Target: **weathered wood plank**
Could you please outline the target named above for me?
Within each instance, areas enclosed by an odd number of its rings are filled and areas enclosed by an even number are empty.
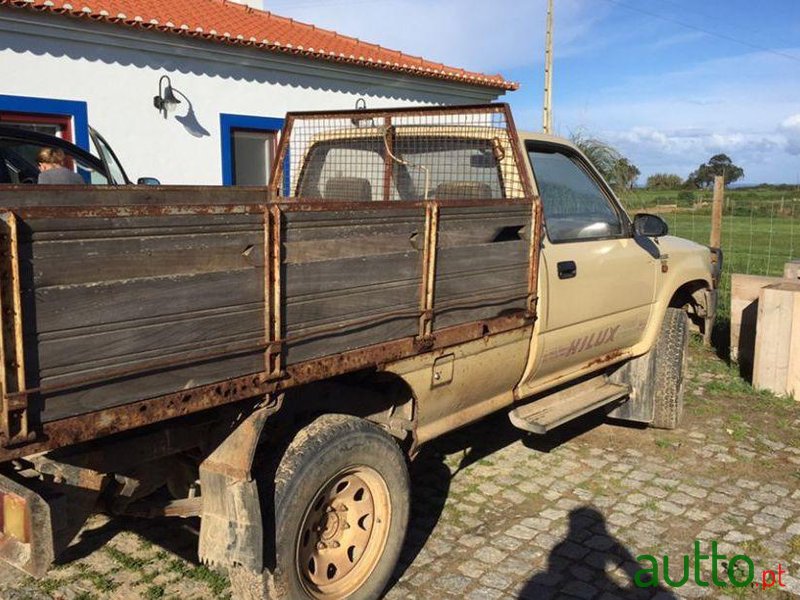
[[[147,324],[136,322],[121,323],[114,329],[99,330],[88,326],[69,334],[60,332],[38,335],[39,365],[42,378],[52,377],[99,368],[134,368],[137,362],[148,361],[167,355],[188,355],[212,352],[215,346],[251,341],[254,345],[263,342],[263,306],[253,305],[246,309],[217,311],[182,316],[179,321],[173,316],[150,320]]]
[[[36,332],[41,333],[126,322],[169,315],[182,316],[189,313],[226,307],[234,308],[263,302],[263,268],[249,268],[236,271],[114,281],[99,283],[48,287],[35,290],[35,300],[30,293],[24,295],[26,314],[34,313]]]
[[[47,207],[58,206],[81,207],[85,206],[168,205],[208,205],[259,204],[267,201],[268,193],[266,188],[249,187],[175,186],[163,187],[95,186],[77,189],[52,189],[32,185],[14,189],[5,188],[0,190],[0,206],[8,208],[21,207]]]
[[[41,415],[42,422],[53,421],[71,416],[93,412],[106,408],[212,383],[234,377],[263,371],[263,351],[239,356],[231,356],[220,359],[202,362],[186,367],[153,371],[140,375],[112,380],[106,383],[48,395],[44,400]]]

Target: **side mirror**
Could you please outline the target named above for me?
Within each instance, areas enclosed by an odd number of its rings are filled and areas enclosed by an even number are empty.
[[[156,186],[161,185],[161,181],[156,178],[150,177],[142,177],[137,180],[137,185],[143,185]]]
[[[645,237],[660,237],[668,234],[668,225],[660,216],[644,213],[635,215],[633,222],[634,235]]]

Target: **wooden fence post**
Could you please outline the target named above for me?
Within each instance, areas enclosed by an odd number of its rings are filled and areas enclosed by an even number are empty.
[[[724,176],[715,176],[712,209],[712,219],[710,239],[710,246],[714,248],[721,248],[721,239],[724,193]]]

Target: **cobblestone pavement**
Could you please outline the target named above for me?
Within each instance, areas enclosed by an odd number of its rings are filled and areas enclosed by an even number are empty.
[[[667,432],[604,422],[592,415],[545,437],[527,436],[513,429],[503,414],[449,436],[424,449],[412,467],[414,501],[411,527],[402,560],[387,600],[464,598],[468,600],[574,598],[584,599],[709,597],[716,598],[800,596],[800,404],[751,391],[723,362],[694,344],[690,364],[691,376],[683,429]],[[195,563],[196,522],[124,521],[95,517],[70,551],[69,563],[54,569],[44,581],[34,582],[5,569],[0,574],[0,597],[8,599],[171,598],[218,598],[228,596],[227,578]],[[712,540],[719,542],[718,552],[726,555],[745,554],[753,560],[756,583],[761,583],[763,569],[786,570],[773,589],[703,587],[691,581],[678,589],[663,583],[663,555],[669,556],[672,579],[681,580],[683,556],[692,554],[696,539],[703,554],[710,554]],[[631,576],[649,562],[635,558],[645,553],[658,557],[659,577],[648,590],[634,587]],[[701,581],[711,581],[711,560],[702,561]],[[744,579],[746,563],[740,561],[735,576]]]

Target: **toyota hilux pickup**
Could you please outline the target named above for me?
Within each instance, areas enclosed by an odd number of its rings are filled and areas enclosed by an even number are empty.
[[[200,517],[199,559],[229,570],[236,598],[377,598],[386,588],[402,547],[409,516],[409,463],[427,442],[497,411],[507,411],[514,426],[538,436],[591,411],[667,429],[680,425],[689,323],[708,333],[714,320],[720,252],[667,234],[667,225],[653,214],[628,215],[591,163],[569,142],[552,136],[518,133],[507,105],[287,114],[268,189],[200,187],[0,186],[0,558],[34,576],[42,576],[67,547],[93,511],[140,517]]]

